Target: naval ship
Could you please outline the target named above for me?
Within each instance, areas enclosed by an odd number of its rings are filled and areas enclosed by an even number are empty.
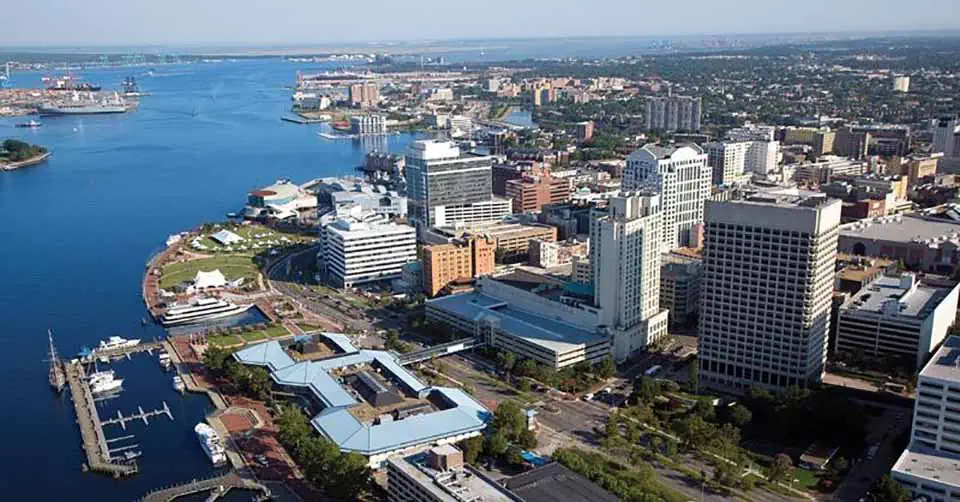
[[[92,92],[82,97],[79,92],[74,92],[72,98],[68,100],[43,103],[38,108],[40,115],[47,116],[98,114],[109,114],[124,113],[134,108],[136,104],[126,100],[117,93],[113,93],[112,97],[105,97],[98,100]]]

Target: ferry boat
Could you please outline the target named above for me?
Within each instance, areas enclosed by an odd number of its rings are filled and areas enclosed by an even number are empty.
[[[214,429],[205,423],[201,422],[196,425],[194,429],[204,451],[211,460],[214,465],[224,465],[227,461],[226,453],[222,440]]]
[[[173,387],[177,392],[183,393],[185,389],[185,385],[182,379],[179,375],[175,375],[172,380],[173,382]]]
[[[107,351],[117,349],[128,348],[136,346],[140,344],[140,339],[127,339],[117,336],[111,336],[106,340],[100,341],[97,351]]]
[[[33,120],[30,120],[30,121],[22,123],[17,123],[14,127],[21,128],[38,128],[42,126],[42,124]]]
[[[161,319],[162,326],[173,326],[196,323],[239,314],[249,309],[251,305],[238,305],[216,298],[199,298],[188,304],[177,304],[170,308]]]
[[[92,393],[97,394],[105,393],[117,390],[122,387],[123,379],[119,379],[115,377],[114,371],[110,370],[105,371],[98,371],[88,376],[88,384],[90,385]]]

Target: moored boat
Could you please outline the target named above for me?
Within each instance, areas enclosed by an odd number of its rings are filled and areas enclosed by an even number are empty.
[[[238,305],[216,298],[199,298],[186,305],[180,304],[175,305],[168,310],[161,319],[162,326],[173,326],[197,323],[219,318],[228,317],[242,313],[249,309],[251,305]]]
[[[206,423],[200,422],[194,428],[203,449],[214,465],[224,465],[227,461],[226,451],[220,437],[214,429]]]

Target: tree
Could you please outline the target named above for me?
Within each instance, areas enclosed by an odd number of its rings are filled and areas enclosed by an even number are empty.
[[[839,457],[831,462],[830,467],[834,474],[839,475],[846,471],[849,467],[849,462],[843,457]]]
[[[767,477],[772,482],[793,481],[794,467],[791,458],[785,454],[781,453],[776,455],[767,470]]]
[[[495,457],[502,457],[509,447],[509,443],[505,435],[502,432],[498,431],[487,437],[486,450],[489,455]]]
[[[498,369],[508,374],[512,371],[516,363],[516,357],[513,353],[509,352],[499,352],[497,358],[498,365]]]
[[[475,464],[483,450],[483,436],[475,436],[460,442],[460,446],[464,453],[464,459],[467,464]]]
[[[203,361],[204,367],[214,375],[217,376],[223,376],[228,363],[232,358],[231,352],[223,348],[209,345],[203,356]]]
[[[528,429],[524,429],[521,433],[518,440],[519,445],[523,447],[524,449],[529,450],[536,448],[538,444],[538,440],[536,434],[532,431]]]
[[[877,502],[905,502],[910,500],[910,492],[896,481],[891,478],[886,474],[877,484],[872,492]]]
[[[528,377],[536,377],[537,373],[537,364],[534,360],[530,359],[525,359],[520,362],[519,368],[517,370],[517,374]]]
[[[620,436],[619,423],[619,419],[618,414],[615,412],[609,415],[606,423],[604,432],[605,438],[605,443],[608,447],[616,445],[620,443],[622,439]]]
[[[272,381],[268,372],[263,367],[253,367],[248,370],[245,381],[247,393],[259,400],[266,400],[269,395]]]
[[[661,387],[658,381],[652,378],[646,376],[642,376],[634,387],[634,396],[638,403],[650,403],[655,398],[661,394]]]
[[[529,392],[531,389],[531,385],[530,381],[526,378],[521,378],[518,385],[518,389],[522,392]]]
[[[519,466],[523,464],[522,449],[517,445],[510,445],[504,455],[504,460],[509,464],[515,466]]]
[[[693,359],[688,366],[688,386],[690,391],[696,393],[699,387],[698,384],[698,363],[696,359]]]
[[[357,500],[360,494],[368,490],[371,484],[371,472],[366,458],[359,454],[351,452],[345,455],[341,455],[336,464],[334,471],[334,476],[330,479],[331,483],[326,486],[326,491],[337,500]]]
[[[616,365],[614,360],[612,356],[608,356],[601,361],[597,366],[597,373],[600,378],[605,379],[612,377],[616,371]]]
[[[739,428],[741,428],[748,424],[752,419],[752,414],[750,410],[744,406],[739,404],[733,406],[728,408],[728,415],[730,423]]]
[[[494,414],[492,426],[495,431],[503,433],[508,440],[515,440],[519,439],[520,435],[526,428],[526,417],[519,403],[513,400],[507,400],[500,404]]]

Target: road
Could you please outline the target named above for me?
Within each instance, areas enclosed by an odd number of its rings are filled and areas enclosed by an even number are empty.
[[[843,483],[839,486],[834,495],[834,499],[840,501],[856,501],[864,497],[874,484],[883,476],[889,473],[897,458],[902,454],[902,450],[893,448],[894,439],[910,428],[912,416],[912,410],[908,408],[883,405],[875,403],[869,403],[873,406],[879,406],[884,408],[884,415],[870,421],[867,445],[878,444],[879,448],[872,459],[865,458],[853,464]]]

